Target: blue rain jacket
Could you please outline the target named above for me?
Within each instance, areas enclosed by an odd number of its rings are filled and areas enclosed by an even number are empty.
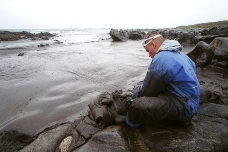
[[[187,115],[185,116],[180,116],[179,120],[186,121],[190,120],[194,114],[198,111],[199,106],[200,94],[199,82],[196,76],[196,70],[195,63],[186,55],[180,52],[182,50],[182,46],[177,41],[173,40],[165,40],[154,57],[149,67],[145,78],[142,85],[136,89],[132,97],[133,99],[137,97],[144,96],[158,96],[161,92],[173,95],[178,99],[180,104],[184,105]]]

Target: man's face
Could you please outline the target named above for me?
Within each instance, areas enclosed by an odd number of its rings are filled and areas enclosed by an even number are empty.
[[[156,44],[152,41],[151,43],[144,47],[147,52],[148,52],[149,56],[149,57],[153,58],[155,55],[157,51],[155,46]]]

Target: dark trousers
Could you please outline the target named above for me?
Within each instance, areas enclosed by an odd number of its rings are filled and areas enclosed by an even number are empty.
[[[141,97],[134,99],[129,109],[128,114],[128,120],[133,123],[141,124],[150,123],[157,120],[169,119],[183,121],[187,121],[191,120],[192,117],[191,112],[191,108],[187,101],[185,100],[181,100],[171,95],[163,94],[162,94],[157,97]]]

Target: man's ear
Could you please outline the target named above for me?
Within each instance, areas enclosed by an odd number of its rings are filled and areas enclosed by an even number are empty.
[[[157,43],[153,42],[150,44],[155,48],[156,48],[156,44]]]

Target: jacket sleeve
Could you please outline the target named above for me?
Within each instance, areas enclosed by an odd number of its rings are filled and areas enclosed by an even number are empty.
[[[152,62],[148,70],[144,80],[142,86],[138,87],[135,91],[132,96],[133,99],[137,97],[147,96],[148,97],[154,96],[158,96],[165,87],[165,82],[164,84],[163,76],[159,74],[161,73],[157,73],[150,67],[153,67],[153,62]]]

